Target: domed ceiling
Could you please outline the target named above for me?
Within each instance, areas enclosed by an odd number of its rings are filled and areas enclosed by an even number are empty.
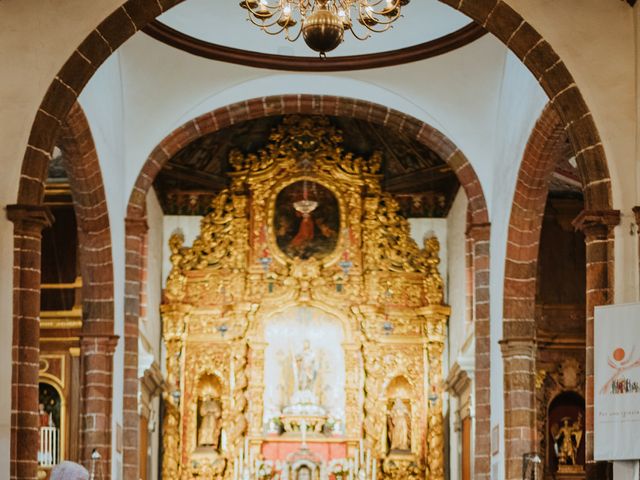
[[[392,133],[377,125],[353,118],[329,117],[330,121],[343,132],[345,151],[368,158],[375,150],[383,153],[383,189],[394,194],[400,204],[402,213],[408,217],[446,217],[459,186],[456,176],[446,163],[435,153],[424,145],[400,133]],[[246,154],[255,153],[267,144],[272,129],[282,121],[283,116],[274,116],[240,123],[214,133],[203,136],[187,145],[167,162],[154,182],[154,186],[165,214],[180,215],[202,215],[206,213],[215,194],[228,185],[228,154],[235,147]]]
[[[269,35],[247,20],[247,10],[240,7],[238,1],[186,0],[162,15],[144,31],[163,42],[201,56],[257,66],[265,66],[262,62],[272,56],[298,60],[310,59],[317,60],[318,54],[308,48],[302,38],[294,42],[287,41],[283,34]],[[350,32],[345,32],[344,42],[328,55],[328,61],[323,65],[331,70],[333,61],[343,60],[337,63],[347,69],[354,67],[345,60],[364,56],[368,57],[391,52],[404,54],[396,56],[395,62],[388,58],[380,64],[401,63],[444,53],[467,44],[486,33],[484,29],[456,10],[436,0],[414,0],[402,8],[402,15],[389,30],[383,33],[374,33],[364,41],[357,40]],[[363,36],[369,32],[365,29],[354,25],[354,29]],[[373,61],[357,68],[368,68],[376,65]],[[278,64],[270,68],[287,68]],[[294,62],[292,69],[299,69]]]

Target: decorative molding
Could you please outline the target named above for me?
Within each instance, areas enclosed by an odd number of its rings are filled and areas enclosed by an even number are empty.
[[[583,210],[573,221],[572,223],[575,229],[583,231],[591,227],[604,227],[611,228],[616,226],[620,223],[621,215],[619,210]]]
[[[13,204],[6,206],[7,218],[15,224],[21,222],[28,222],[37,224],[44,228],[51,226],[54,222],[54,218],[50,210],[47,206],[27,204]]]
[[[174,29],[155,19],[143,29],[146,34],[165,44],[203,58],[254,67],[278,70],[324,72],[358,70],[393,66],[422,60],[444,54],[464,46],[485,35],[487,31],[480,25],[473,22],[445,36],[413,46],[379,53],[325,58],[291,56],[261,53],[219,45],[201,40]]]

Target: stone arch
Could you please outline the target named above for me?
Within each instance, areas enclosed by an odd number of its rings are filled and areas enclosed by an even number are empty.
[[[81,416],[82,451],[81,460],[88,466],[92,449],[98,448],[108,466],[111,441],[111,413],[110,409],[112,365],[111,358],[115,346],[113,292],[113,272],[111,252],[111,237],[106,200],[97,154],[88,123],[79,105],[74,103],[56,133],[55,142],[64,153],[66,170],[69,178],[77,221],[81,269],[83,280],[83,336],[81,341],[83,398]],[[8,216],[14,223],[14,242],[19,251],[14,258],[14,271],[24,272],[14,281],[14,298],[17,302],[14,312],[14,327],[18,335],[14,341],[14,369],[12,377],[13,405],[12,436],[20,446],[12,451],[11,478],[35,478],[37,469],[38,429],[37,411],[38,396],[32,394],[31,382],[24,380],[24,376],[38,375],[39,338],[40,266],[41,230],[54,220],[38,198],[19,197],[24,203],[8,206]],[[42,187],[46,180],[47,174],[46,168],[42,173]]]
[[[289,114],[318,114],[351,117],[368,121],[405,134],[426,145],[443,158],[455,173],[467,196],[468,202],[467,234],[473,284],[475,337],[476,345],[476,406],[484,414],[476,420],[476,471],[489,463],[490,413],[489,363],[490,359],[489,297],[489,224],[487,207],[480,183],[472,166],[456,145],[435,128],[401,112],[373,103],[354,99],[329,96],[299,94],[295,95],[280,95],[253,99],[233,104],[202,115],[180,126],[167,136],[150,154],[135,182],[127,208],[127,260],[125,334],[125,356],[129,359],[137,358],[137,328],[138,316],[131,313],[140,311],[139,295],[142,275],[142,239],[134,231],[146,232],[146,195],[164,164],[182,148],[195,139],[236,123],[262,117]],[[137,426],[124,424],[125,438],[131,439],[130,445],[125,442],[124,449],[133,457],[137,448],[133,441],[135,434],[126,435],[127,428],[137,431]],[[125,370],[125,396],[130,395],[126,385],[133,385]]]
[[[58,145],[63,153],[64,166],[70,181],[74,209],[77,219],[81,275],[83,279],[82,294],[83,332],[81,343],[82,382],[81,433],[82,437],[80,459],[85,466],[89,466],[93,448],[99,449],[106,466],[110,463],[111,429],[111,410],[108,406],[111,400],[112,355],[116,340],[114,336],[114,284],[110,226],[105,192],[97,153],[87,118],[79,104],[75,102],[61,128]],[[108,385],[110,388],[96,388],[96,385]]]
[[[584,183],[585,203],[590,210],[611,208],[611,187],[604,149],[591,114],[570,72],[548,42],[504,0],[438,0],[465,14],[480,24],[504,43],[529,69],[547,94],[563,122],[573,146]],[[61,123],[84,87],[100,65],[125,41],[164,11],[185,0],[128,0],[92,31],[66,62],[50,86],[34,120],[24,159],[18,197],[20,203],[39,204],[42,197],[45,172]]]
[[[506,479],[521,478],[522,454],[536,450],[536,421],[535,374],[536,370],[535,323],[535,304],[540,235],[551,177],[563,154],[565,138],[569,131],[552,102],[545,107],[532,131],[521,162],[510,215],[505,266],[503,309],[503,338],[501,342],[504,360],[505,436]],[[608,209],[594,211],[586,209],[573,223],[587,234],[587,269],[613,272],[613,240],[611,230],[619,218],[619,213]],[[613,292],[607,276],[587,275],[587,337],[586,341],[587,359],[593,348],[593,306],[611,302]],[[592,455],[593,415],[593,383],[587,390],[587,456]],[[587,386],[593,378],[592,366],[587,362]],[[588,185],[583,176],[585,203]],[[598,258],[602,261],[595,262],[589,258]]]
[[[536,433],[536,420],[535,373],[536,369],[535,328],[535,304],[538,254],[541,228],[550,180],[564,147],[565,134],[562,122],[552,105],[548,104],[534,127],[525,150],[518,176],[511,211],[507,242],[503,302],[503,338],[501,342],[504,362],[504,390],[505,408],[504,425],[506,478],[511,479],[522,475],[522,454],[537,450]],[[517,384],[524,370],[526,374],[526,385]]]
[[[33,261],[33,241],[39,243],[39,228],[48,221],[48,215],[39,208],[42,201],[47,168],[62,123],[81,91],[102,63],[129,38],[166,10],[184,0],[127,0],[93,30],[72,54],[50,85],[34,119],[22,166],[17,206],[8,209],[8,215],[15,224],[16,244],[15,268],[19,271]],[[611,208],[611,186],[604,149],[591,114],[570,72],[548,42],[504,0],[439,0],[469,16],[506,44],[530,70],[547,94],[562,120],[573,146],[583,182],[587,213],[578,221],[584,228],[593,231],[594,238],[606,238],[610,228],[603,230],[588,212],[607,211]],[[14,345],[14,358],[19,357],[23,340],[15,327],[22,319],[37,318],[37,305],[23,290],[37,288],[40,279],[18,275],[14,283],[14,332],[18,333]],[[595,304],[606,302],[612,285],[608,282],[588,301],[588,310],[592,311]],[[489,479],[490,459],[487,453],[475,470],[476,479]],[[488,228],[482,227],[468,230],[486,239],[487,251],[483,256],[488,266]],[[35,459],[24,458],[27,473],[23,478],[34,478]],[[21,460],[15,455],[19,449],[15,446],[12,455],[12,479]],[[483,293],[481,306],[488,320],[488,304],[483,303],[488,291]],[[600,275],[605,278],[613,277],[611,269]],[[145,229],[143,223],[134,228]]]

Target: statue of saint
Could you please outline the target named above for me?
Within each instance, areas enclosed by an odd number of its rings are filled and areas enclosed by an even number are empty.
[[[411,450],[410,437],[410,413],[404,402],[401,398],[396,398],[389,413],[388,422],[388,433],[390,445],[390,450]]]
[[[562,420],[562,426],[556,424],[552,428],[552,432],[555,445],[555,449],[559,465],[577,465],[577,454],[581,441],[583,432],[582,427],[582,414],[578,414],[578,418],[573,424],[569,424],[570,418],[565,416]]]
[[[213,398],[206,397],[201,400],[199,413],[201,418],[200,426],[198,432],[198,446],[210,446],[217,450],[218,448],[221,424],[220,422],[222,411],[219,401]]]
[[[303,346],[303,351],[294,357],[294,364],[293,366],[296,391],[301,392],[308,392],[312,393],[318,371],[318,363],[315,354],[311,348],[308,340],[305,340]]]

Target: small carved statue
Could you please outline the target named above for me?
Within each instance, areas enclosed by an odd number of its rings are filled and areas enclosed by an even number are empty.
[[[198,432],[198,446],[210,446],[217,450],[219,441],[221,424],[220,423],[222,412],[220,404],[218,400],[210,397],[206,397],[201,400],[199,413],[201,418],[200,426]]]
[[[577,454],[581,441],[583,432],[582,427],[582,414],[578,414],[578,418],[573,424],[569,424],[570,418],[565,416],[561,421],[563,426],[557,424],[552,427],[552,432],[555,445],[555,451],[558,458],[558,462],[560,466],[565,465],[577,465]]]
[[[389,438],[390,446],[390,450],[394,450],[407,451],[411,450],[410,439],[410,414],[404,402],[401,398],[395,398],[391,411],[389,412],[388,425]]]
[[[308,340],[305,340],[303,346],[303,350],[300,354],[295,356],[294,371],[296,382],[296,390],[303,392],[307,391],[312,392],[318,372],[318,362]]]

